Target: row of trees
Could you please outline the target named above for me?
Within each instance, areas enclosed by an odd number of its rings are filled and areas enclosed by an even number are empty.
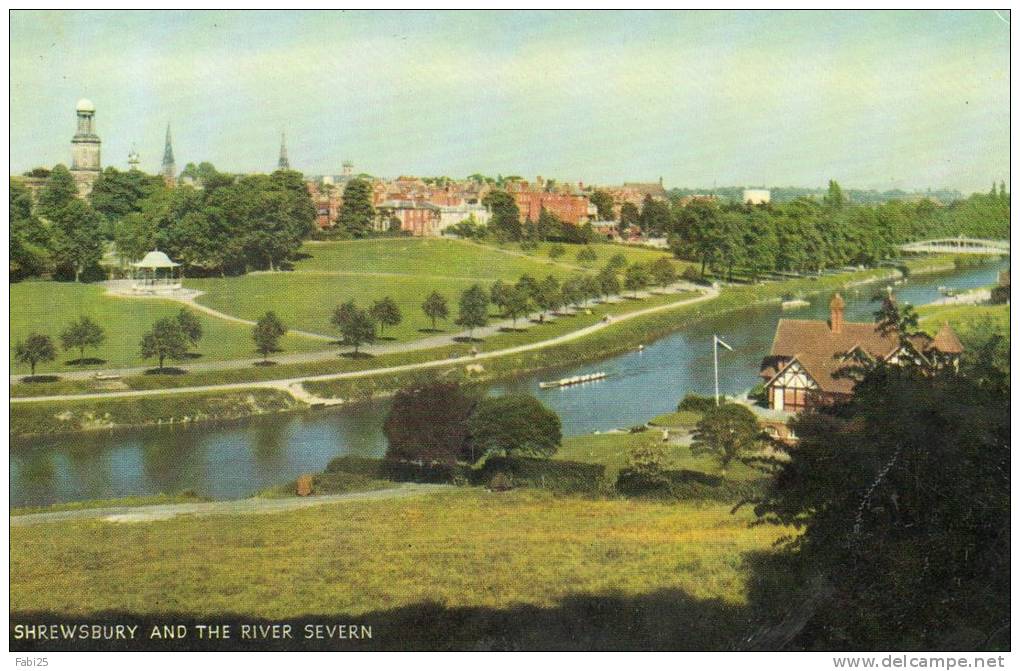
[[[121,172],[110,166],[100,174],[87,201],[79,198],[73,176],[65,166],[57,165],[48,175],[35,204],[28,189],[18,180],[11,179],[11,249],[10,274],[14,280],[51,273],[59,278],[85,280],[100,276],[99,262],[110,243],[115,243],[118,257],[131,261],[158,247],[194,273],[240,273],[255,269],[275,269],[293,258],[302,243],[314,230],[315,209],[300,172],[278,171],[270,175],[232,175],[217,172],[210,163],[187,167],[195,183],[166,188],[162,179],[136,171]]]
[[[667,236],[676,257],[698,262],[702,269],[730,276],[737,270],[756,280],[763,273],[774,271],[805,272],[857,264],[870,265],[898,254],[894,246],[910,240],[959,234],[1000,239],[1008,236],[1009,202],[1007,194],[977,195],[942,208],[929,201],[914,203],[893,201],[877,205],[850,205],[836,182],[831,182],[828,195],[822,202],[804,197],[786,204],[757,206],[725,205],[699,199],[679,207],[647,199],[635,223],[648,235]]]

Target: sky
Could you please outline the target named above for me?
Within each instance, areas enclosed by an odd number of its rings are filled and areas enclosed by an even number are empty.
[[[176,163],[209,161],[222,171],[271,171],[278,158],[281,132],[286,131],[291,166],[309,174],[338,174],[345,159],[358,171],[380,176],[499,174],[604,184],[663,179],[667,188],[739,185],[822,187],[831,178],[850,188],[989,190],[991,182],[1009,178],[1009,13],[1005,11],[805,12],[351,12],[327,11],[278,12],[204,11],[112,12],[78,11],[11,11],[11,172],[69,162],[76,101],[84,96],[94,102],[104,165],[126,168],[128,151],[136,144],[145,171],[158,171],[167,123],[172,125]]]

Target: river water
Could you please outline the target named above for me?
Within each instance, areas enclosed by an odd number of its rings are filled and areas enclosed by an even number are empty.
[[[381,426],[389,405],[386,401],[251,418],[235,422],[126,430],[13,442],[10,457],[11,506],[40,505],[68,501],[193,490],[199,494],[216,498],[238,498],[292,479],[302,473],[321,470],[333,457],[343,454],[382,456],[386,445]],[[644,423],[653,416],[673,410],[685,393],[713,394],[712,334],[718,334],[734,351],[719,350],[719,380],[722,393],[736,394],[756,385],[759,362],[769,350],[777,322],[782,317],[827,319],[829,294],[808,297],[812,305],[783,312],[778,305],[756,306],[685,326],[638,351],[634,351],[597,362],[547,371],[491,386],[490,393],[523,392],[533,393],[561,417],[564,434],[570,436]],[[994,284],[998,271],[1008,266],[1005,260],[960,271],[917,277],[895,287],[899,300],[922,306],[939,297],[939,285],[961,290]],[[877,305],[869,299],[882,285],[873,284],[848,291],[845,312],[847,321],[870,321]],[[539,390],[539,381],[598,371],[609,373],[605,380],[561,389]]]

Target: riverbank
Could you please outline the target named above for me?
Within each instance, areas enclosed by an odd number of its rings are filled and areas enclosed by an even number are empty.
[[[759,303],[778,302],[786,292],[796,291],[806,295],[897,277],[900,272],[890,269],[877,269],[826,277],[792,280],[766,285],[725,287],[718,297],[673,307],[667,304],[654,306],[645,314],[606,325],[600,324],[595,305],[592,315],[581,315],[575,319],[594,321],[599,329],[575,338],[569,342],[500,355],[498,351],[471,358],[449,359],[449,355],[425,361],[427,368],[374,374],[371,369],[345,373],[343,379],[304,382],[304,389],[316,397],[339,400],[348,403],[384,396],[423,377],[457,380],[470,385],[511,378],[544,369],[604,359],[649,342],[694,322]],[[153,390],[150,396],[77,399],[13,404],[11,414],[11,436],[50,435],[64,432],[201,421],[208,419],[236,419],[251,415],[307,408],[286,391],[288,379],[275,386],[272,381],[236,382],[237,389],[222,390],[209,394],[177,393],[172,395]],[[252,391],[271,392],[274,399],[264,404],[240,402]],[[69,420],[53,421],[57,416],[68,416]],[[435,356],[432,351],[417,354]],[[410,352],[400,359],[412,359]]]

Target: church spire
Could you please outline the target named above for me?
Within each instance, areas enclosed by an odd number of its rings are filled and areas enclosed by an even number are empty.
[[[172,146],[172,142],[170,124],[168,123],[166,134],[164,153],[162,162],[161,173],[168,186],[173,186],[176,179],[176,168]]]
[[[281,142],[280,153],[278,163],[278,169],[283,170],[289,170],[290,166],[287,154],[285,132],[281,132]]]

